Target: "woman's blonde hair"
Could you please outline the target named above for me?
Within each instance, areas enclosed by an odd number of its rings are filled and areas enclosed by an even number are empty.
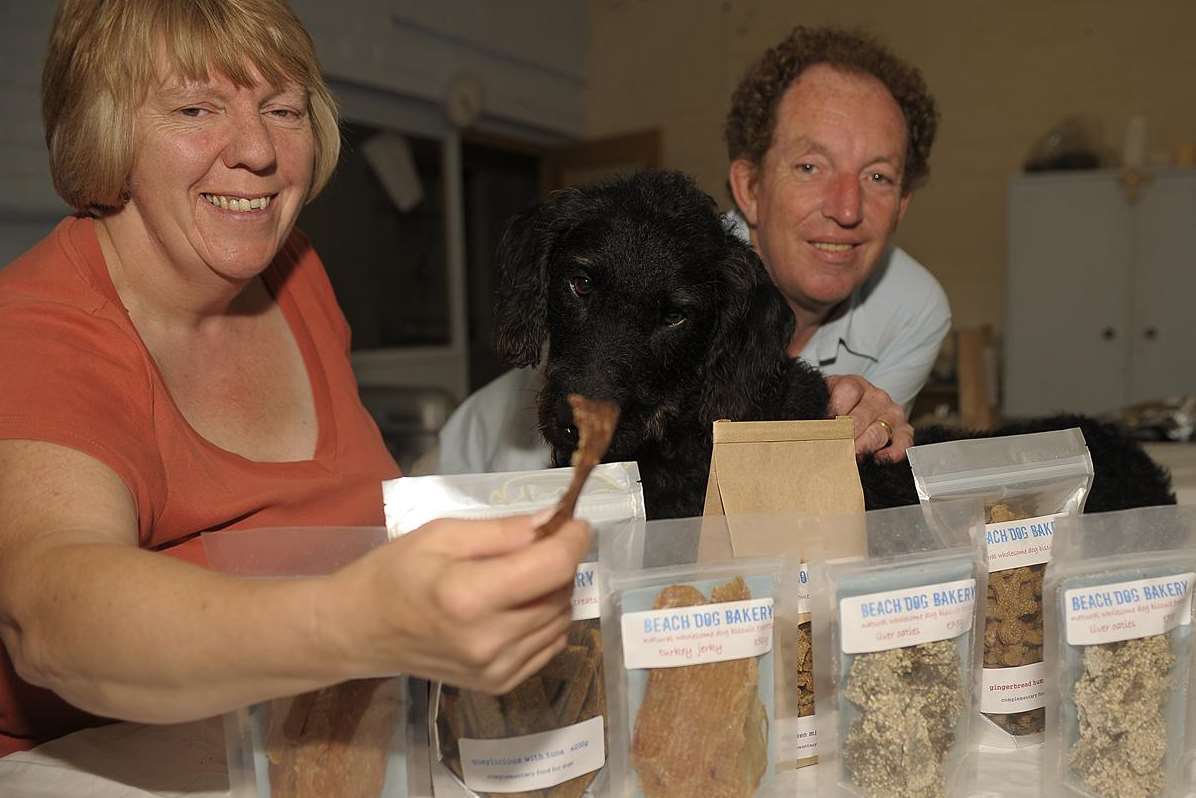
[[[42,84],[43,118],[53,180],[57,192],[74,208],[98,213],[121,208],[127,200],[124,188],[133,163],[134,114],[160,76],[158,58],[164,52],[169,70],[182,79],[201,82],[217,72],[241,87],[253,86],[253,67],[268,84],[279,87],[290,81],[308,90],[308,110],[316,143],[312,182],[306,199],[313,199],[326,184],[339,158],[340,138],[336,105],[323,79],[310,36],[284,0],[62,0],[51,35]]]

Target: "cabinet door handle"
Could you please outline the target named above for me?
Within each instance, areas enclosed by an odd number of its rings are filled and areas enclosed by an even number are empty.
[[[1158,331],[1156,327],[1151,326],[1144,330],[1144,337],[1148,340],[1155,340],[1158,336]]]
[[[1113,340],[1116,336],[1116,330],[1112,327],[1105,327],[1101,332],[1101,336],[1104,340],[1109,341]]]

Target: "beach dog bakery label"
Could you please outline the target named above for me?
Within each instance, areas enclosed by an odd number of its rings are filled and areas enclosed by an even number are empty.
[[[1045,563],[1049,562],[1053,540],[1055,520],[1065,514],[1060,513],[1027,519],[985,524],[986,551],[990,573]]]
[[[572,617],[574,621],[600,618],[600,612],[599,599],[595,576],[596,563],[588,562],[579,565],[575,575],[575,583],[572,598]]]
[[[1103,644],[1164,634],[1174,629],[1191,623],[1193,586],[1196,581],[1196,574],[1185,573],[1171,576],[1122,582],[1067,590],[1064,595],[1067,643],[1074,646]]]
[[[745,659],[766,653],[772,649],[773,600],[765,598],[695,606],[627,613],[621,619],[624,648],[624,661],[626,669],[655,669]]]
[[[840,605],[842,637],[841,648],[845,654],[867,653],[955,638],[972,627],[976,589],[974,578],[939,584],[842,598]]]

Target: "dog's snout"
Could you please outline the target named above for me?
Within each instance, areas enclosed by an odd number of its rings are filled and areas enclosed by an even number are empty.
[[[576,444],[578,437],[578,431],[573,419],[571,408],[566,399],[562,398],[557,401],[555,410],[558,427],[565,438],[572,444]]]

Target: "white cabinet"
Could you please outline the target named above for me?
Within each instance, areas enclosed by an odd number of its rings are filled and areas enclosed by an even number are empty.
[[[1191,306],[1196,300],[1196,170],[1176,170],[1151,172],[1132,200],[1117,170],[1016,176],[1009,185],[1007,294],[1005,299],[1003,409],[1007,417],[1063,412],[1101,413],[1141,401],[1196,391],[1196,327]]]

